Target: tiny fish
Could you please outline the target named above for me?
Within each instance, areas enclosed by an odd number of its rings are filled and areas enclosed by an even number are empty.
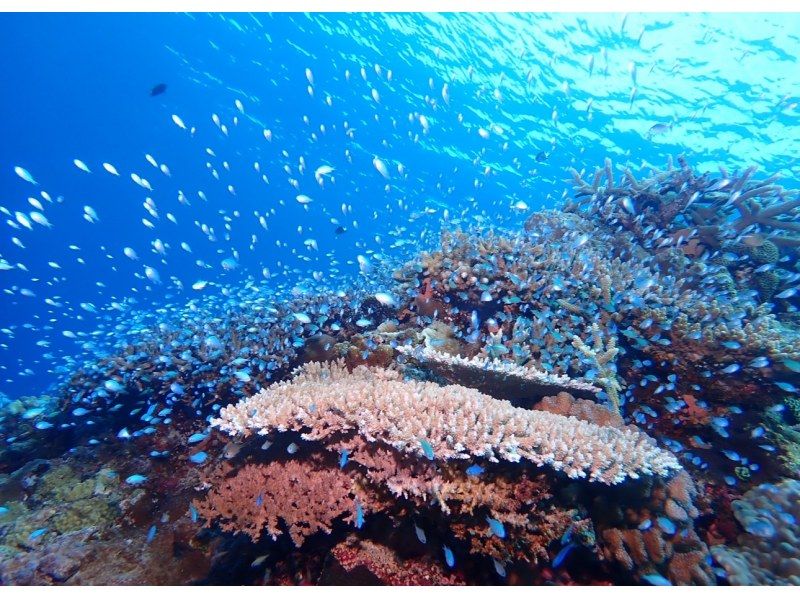
[[[720,372],[726,374],[731,374],[736,372],[740,370],[741,366],[738,364],[732,364],[720,370],[722,371]]]
[[[364,520],[363,508],[362,507],[360,501],[356,500],[355,503],[356,508],[356,512],[355,527],[359,529],[363,526]]]
[[[125,482],[131,485],[139,485],[147,480],[147,476],[139,474],[135,474],[126,478]]]
[[[196,508],[193,504],[189,504],[189,508],[191,520],[193,522],[197,522],[198,518],[198,512]]]
[[[496,559],[493,559],[494,566],[496,573],[502,577],[506,577],[506,571],[504,565]]]
[[[379,292],[374,295],[376,300],[383,305],[388,306],[394,306],[396,303],[395,299],[391,295],[387,293]]]
[[[434,460],[434,453],[432,445],[428,441],[424,439],[420,439],[419,441],[421,445],[424,455],[430,460]]]
[[[209,434],[203,433],[195,433],[190,436],[186,441],[190,444],[194,444],[202,441],[206,439],[208,435]]]
[[[666,133],[672,129],[672,124],[662,123],[657,123],[651,127],[648,131],[648,138],[651,138],[652,136]]]
[[[181,118],[177,115],[173,114],[172,117],[173,122],[180,128],[184,130],[188,129],[187,128],[185,124]]]
[[[741,348],[741,344],[739,342],[735,341],[725,341],[721,343],[721,345],[729,349],[736,350],[734,349],[739,349]]]
[[[146,539],[146,543],[149,544],[152,542],[156,535],[157,531],[157,527],[156,525],[152,525],[149,530]]]
[[[796,393],[799,391],[798,390],[795,386],[790,383],[784,382],[776,382],[775,384],[782,390],[786,391],[784,392]]]
[[[798,290],[797,288],[792,288],[784,290],[780,293],[776,294],[775,297],[781,299],[786,299],[791,297],[797,294]]]
[[[797,373],[800,373],[800,362],[790,359],[784,359],[781,363],[785,366],[790,370]]]
[[[761,356],[752,360],[749,364],[750,367],[757,368],[761,368],[769,366],[769,361],[767,357]]]
[[[443,544],[443,550],[448,567],[452,568],[455,562],[453,553],[451,549],[447,546]]]
[[[40,528],[30,533],[29,538],[29,540],[33,540],[41,536],[47,532],[49,528]]]
[[[415,530],[416,535],[418,539],[422,544],[426,544],[427,541],[425,533],[423,529],[421,528],[416,524],[414,524]]]
[[[577,546],[573,543],[569,543],[560,550],[554,559],[552,563],[552,568],[554,569],[560,567],[563,563],[570,552]]]
[[[654,586],[672,586],[671,582],[663,576],[657,573],[650,573],[642,576],[642,580]]]
[[[208,456],[206,452],[200,451],[200,452],[193,454],[189,459],[192,463],[201,464],[205,462]]]
[[[111,392],[119,393],[124,391],[125,387],[121,385],[118,381],[114,380],[107,380],[104,384],[105,389]]]
[[[287,452],[291,455],[295,454],[298,450],[298,448],[299,448],[297,444],[293,442],[287,448]]]
[[[82,160],[78,159],[74,159],[73,162],[76,167],[81,170],[87,173],[91,174],[91,170],[89,168]]]
[[[670,534],[674,534],[676,531],[676,527],[674,523],[668,518],[664,516],[658,516],[657,521],[659,526],[665,533]]]
[[[486,520],[489,525],[491,532],[495,535],[500,538],[505,538],[506,534],[503,523],[495,519],[491,518],[487,516]]]
[[[257,558],[252,562],[250,566],[251,568],[255,568],[259,566],[263,563],[265,562],[269,555],[265,554]]]
[[[38,185],[38,183],[27,170],[19,166],[15,166],[14,171],[19,177],[28,182],[34,185]]]
[[[349,454],[349,450],[345,449],[343,449],[340,455],[339,464],[340,469],[344,468],[348,461]]]
[[[478,476],[482,474],[484,470],[484,468],[479,465],[475,464],[471,466],[466,470],[467,475],[474,476]]]
[[[776,533],[775,527],[768,521],[761,519],[755,519],[753,520],[749,520],[745,526],[746,531],[757,536],[765,538],[772,538]]]
[[[163,83],[158,83],[160,84],[157,84],[151,89],[150,94],[151,97],[157,96],[162,94],[166,91],[167,87],[167,84]]]

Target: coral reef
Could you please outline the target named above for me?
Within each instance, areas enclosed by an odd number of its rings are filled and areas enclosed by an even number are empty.
[[[463,576],[458,572],[445,573],[441,568],[420,559],[405,559],[401,561],[393,550],[369,540],[362,540],[355,537],[351,537],[335,546],[331,551],[331,558],[349,574],[358,574],[357,568],[365,569],[369,576],[364,583],[397,586],[464,585]],[[349,575],[340,583],[353,583],[354,575]]]
[[[441,387],[430,382],[402,381],[398,371],[360,366],[350,373],[340,361],[329,365],[312,362],[299,370],[291,381],[279,383],[240,403],[223,408],[212,424],[231,434],[293,430],[302,431],[305,440],[321,440],[334,435],[355,432],[372,442],[379,441],[398,450],[432,459],[467,459],[471,456],[515,462],[525,459],[539,466],[546,465],[571,477],[584,477],[610,484],[647,474],[666,475],[679,467],[673,456],[657,448],[648,438],[633,432],[600,427],[573,419],[514,407],[508,402],[496,400],[475,390],[455,385]]]
[[[714,557],[726,570],[729,583],[737,585],[800,585],[800,524],[800,480],[784,480],[776,484],[764,484],[747,492],[741,499],[733,502],[734,515],[745,532],[738,537],[739,547],[715,546],[711,549]]]
[[[400,345],[397,350],[450,382],[476,388],[485,392],[492,392],[493,396],[514,402],[539,398],[566,390],[576,396],[591,397],[601,389],[582,380],[538,370],[531,366],[520,366],[510,362],[475,356],[469,359],[445,353],[429,347],[413,347]]]

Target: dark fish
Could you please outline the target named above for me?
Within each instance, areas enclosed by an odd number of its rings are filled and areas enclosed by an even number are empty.
[[[163,83],[159,83],[152,88],[150,94],[151,96],[155,96],[163,94],[166,90],[167,88],[167,84]]]
[[[536,162],[544,162],[548,159],[549,155],[544,151],[540,151],[535,157]]]
[[[647,136],[650,138],[655,135],[663,134],[672,130],[672,124],[658,123],[649,128]]]
[[[346,228],[342,226],[338,226],[335,230],[335,234],[340,235],[346,232],[347,230]]]

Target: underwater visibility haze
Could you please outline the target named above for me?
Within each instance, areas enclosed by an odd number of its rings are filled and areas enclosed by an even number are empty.
[[[248,14],[1,14],[0,33],[4,138],[0,151],[0,482],[0,584],[540,585],[799,585],[800,581],[800,189],[798,182],[800,14]]]

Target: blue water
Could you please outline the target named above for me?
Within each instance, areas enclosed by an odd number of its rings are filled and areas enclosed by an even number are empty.
[[[569,186],[566,167],[591,169],[609,156],[620,162],[664,164],[667,155],[683,153],[698,170],[757,164],[762,172],[796,173],[800,80],[795,76],[800,20],[797,15],[388,15],[18,14],[0,16],[0,70],[3,82],[4,141],[0,146],[0,204],[12,213],[33,211],[27,197],[38,198],[52,227],[6,228],[0,240],[0,256],[15,268],[0,272],[0,390],[12,396],[41,392],[59,379],[52,371],[77,353],[101,320],[119,317],[111,303],[135,299],[139,308],[197,295],[190,286],[199,279],[237,286],[248,276],[263,282],[264,267],[273,275],[265,285],[289,284],[316,275],[335,285],[360,275],[356,255],[400,255],[436,239],[447,209],[448,224],[480,220],[520,225],[527,212],[509,209],[520,200],[531,208],[557,206]],[[334,166],[334,179],[319,187],[312,172],[320,165]],[[15,165],[26,168],[40,185],[31,185],[14,174]],[[673,129],[648,139],[650,126],[673,122]],[[145,161],[145,153],[169,167],[169,178]],[[381,176],[371,162],[376,155],[387,165],[391,178]],[[162,285],[145,279],[145,265],[157,269]],[[152,193],[132,182],[131,172],[149,180]],[[224,271],[220,261],[238,254],[236,270]],[[148,196],[156,203],[157,220],[141,206]],[[173,124],[173,113],[196,131],[193,135]],[[168,246],[165,258],[152,251],[156,238]],[[83,219],[83,206],[95,209],[99,223]],[[294,199],[301,192],[313,199],[307,210]],[[166,93],[150,98],[150,88],[163,81]],[[230,132],[226,137],[211,120],[216,113]],[[196,223],[214,228],[216,240],[211,242]],[[89,175],[72,165],[77,157],[93,171]],[[262,229],[254,212],[268,215],[268,230]],[[270,182],[266,185],[252,165],[257,160]],[[114,164],[121,176],[105,173],[102,162]],[[138,262],[124,256],[123,247],[135,249]],[[313,74],[313,96],[308,93],[307,67]],[[348,230],[337,236],[332,217]],[[306,163],[305,175],[297,172],[300,155]],[[191,205],[176,201],[181,189]],[[410,245],[391,248],[399,238]],[[450,103],[441,94],[446,82]],[[315,239],[317,251],[303,243]],[[220,175],[212,178],[207,161]],[[55,203],[41,199],[45,190]]]

